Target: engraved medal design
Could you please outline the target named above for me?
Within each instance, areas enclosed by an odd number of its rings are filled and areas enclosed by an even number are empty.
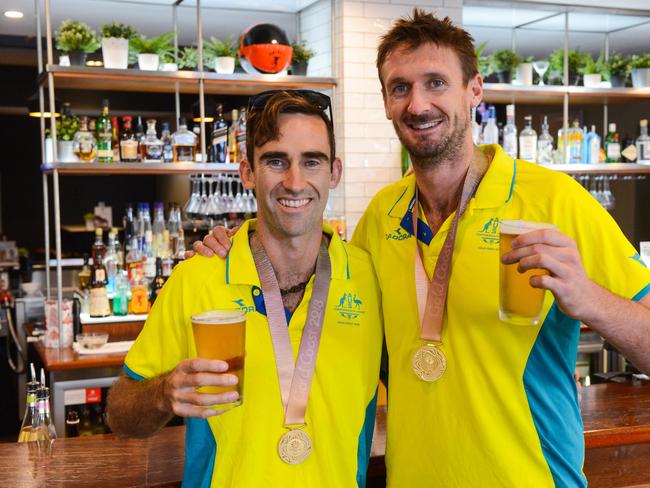
[[[311,439],[307,433],[302,430],[296,429],[285,433],[280,439],[278,446],[278,453],[280,457],[285,463],[293,465],[302,463],[308,458],[311,453],[312,447]]]
[[[441,378],[445,372],[447,363],[444,355],[439,348],[432,344],[428,344],[419,348],[414,354],[412,360],[412,367],[416,376],[422,380],[428,382],[434,382]]]

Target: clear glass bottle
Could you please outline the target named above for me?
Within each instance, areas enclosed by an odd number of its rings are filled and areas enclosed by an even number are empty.
[[[42,383],[37,392],[37,405],[38,423],[41,431],[39,434],[39,440],[46,441],[53,441],[57,439],[56,429],[51,417],[50,394],[50,389]],[[40,377],[44,378],[43,369]]]
[[[172,141],[169,123],[163,121],[162,126],[161,138],[163,154],[162,155],[163,162],[167,163],[173,161]]]
[[[75,134],[73,140],[73,150],[76,157],[83,162],[91,162],[95,161],[97,154],[97,142],[93,134],[88,129],[88,117],[82,115],[79,120],[80,126],[79,130]]]
[[[84,290],[89,289],[92,270],[89,264],[89,256],[86,252],[83,256],[83,265],[81,269],[78,274],[78,280],[80,290]]]
[[[115,291],[112,303],[112,307],[113,315],[120,316],[128,315],[128,295],[130,287],[129,283],[122,266],[119,262],[116,269],[115,284]]]
[[[517,129],[515,123],[515,107],[512,103],[506,106],[506,124],[503,129],[503,149],[511,158],[516,159],[518,154],[517,145]],[[522,155],[521,159],[525,159]]]
[[[542,132],[539,136],[537,142],[537,157],[536,162],[539,164],[553,164],[553,138],[549,131],[547,116],[544,116],[542,127]]]
[[[145,137],[144,128],[141,116],[138,116],[138,118],[135,133],[135,137],[138,143],[138,161],[143,162],[146,154]]]
[[[239,158],[237,162],[241,162],[244,158],[245,159],[247,154],[246,149],[246,111],[243,107],[240,111],[239,118],[237,124],[237,153]]]
[[[101,105],[102,111],[96,122],[97,140],[97,162],[113,162],[113,152],[112,145],[113,135],[111,119],[109,112],[109,103],[108,99],[103,99]]]
[[[519,136],[520,159],[522,159],[533,162],[537,160],[537,147],[538,137],[536,132],[532,127],[532,115],[527,115],[524,117],[525,125]]]
[[[106,288],[109,295],[113,294],[115,290],[115,278],[117,269],[118,257],[118,252],[116,242],[116,236],[117,232],[116,229],[112,229],[108,235],[108,240],[107,249],[104,261],[104,265],[106,269],[107,279],[107,283]]]
[[[152,244],[153,248],[154,257],[158,257],[160,253],[160,250],[163,244],[163,233],[165,229],[164,207],[162,202],[154,202],[154,217],[152,226],[153,240]]]
[[[496,111],[494,106],[490,105],[488,108],[488,118],[487,123],[483,131],[483,144],[497,144],[499,139],[498,128],[496,124]]]
[[[230,126],[228,130],[228,163],[237,163],[240,161],[238,152],[237,147],[237,122],[239,117],[239,113],[237,109],[233,109],[231,112],[231,122]]]
[[[474,106],[471,111],[472,137],[473,142],[476,146],[481,143],[481,126],[477,123],[476,118],[477,109]]]
[[[648,136],[648,120],[643,118],[640,122],[640,134],[636,141],[637,159],[637,163],[644,164],[650,164],[650,136]]]
[[[179,129],[172,134],[172,144],[173,158],[174,162],[192,162],[196,160],[196,153],[198,140],[195,134],[187,129],[186,119],[182,116],[179,121]]]
[[[156,129],[156,119],[147,119],[147,131],[145,137],[145,155],[144,162],[162,162],[162,155],[163,151],[162,142],[157,136]]]
[[[125,116],[123,119],[123,130],[120,139],[120,157],[122,162],[139,162],[138,141],[132,127],[132,116]]]
[[[40,385],[33,377],[31,382],[26,383],[26,388],[27,392],[26,399],[26,407],[17,442],[21,443],[35,441],[37,440],[37,435],[36,431],[37,425],[37,391]]]
[[[228,146],[227,137],[228,126],[223,116],[223,104],[217,104],[216,109],[215,121],[213,125],[211,147],[211,161],[217,163],[226,163],[227,161]]]
[[[591,131],[587,132],[585,126],[585,134],[582,146],[581,157],[581,161],[586,164],[595,164],[599,162],[600,144],[600,138],[595,130],[595,125],[591,125]]]
[[[617,132],[615,123],[610,123],[608,127],[608,133],[605,139],[604,146],[606,157],[606,162],[619,162],[621,159],[621,146],[619,136]]]
[[[568,132],[568,155],[570,164],[576,164],[581,162],[581,153],[583,136],[583,132],[581,128],[578,120],[574,120],[572,126]]]

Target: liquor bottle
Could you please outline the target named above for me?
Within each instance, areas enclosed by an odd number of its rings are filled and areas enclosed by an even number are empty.
[[[143,249],[143,264],[144,276],[147,282],[150,282],[154,279],[156,271],[155,264],[155,257],[153,252],[152,239],[152,230],[147,230],[145,234],[145,241]]]
[[[109,113],[109,100],[103,99],[101,105],[102,111],[96,122],[97,140],[97,162],[113,162],[113,157],[112,142],[113,136],[111,120]]]
[[[91,251],[91,255],[93,262],[93,266],[98,254],[100,254],[103,259],[106,253],[106,247],[103,242],[103,232],[102,228],[95,228],[95,240],[92,246]]]
[[[176,239],[175,248],[175,252],[173,260],[175,266],[181,262],[185,259],[185,250],[184,231],[181,225],[178,235]]]
[[[578,120],[574,120],[572,126],[568,132],[568,146],[569,164],[576,164],[581,162],[581,151],[582,147],[583,133]]]
[[[211,153],[211,161],[217,163],[227,163],[228,150],[227,135],[228,127],[223,115],[223,105],[217,103],[216,110],[216,114],[212,132]]]
[[[66,421],[66,438],[79,437],[80,421],[79,416],[77,410],[72,409],[67,412]]]
[[[79,435],[83,437],[85,436],[89,436],[93,435],[93,430],[92,425],[89,408],[85,404],[81,408],[81,418],[79,426]]]
[[[111,295],[115,292],[115,279],[117,270],[118,256],[116,240],[116,230],[112,229],[108,235],[108,241],[106,253],[104,261],[104,265],[106,269],[107,281],[106,289],[108,294]]]
[[[117,116],[111,116],[112,128],[112,142],[113,162],[120,162],[120,155],[119,132],[119,124]]]
[[[37,392],[39,384],[33,377],[31,382],[26,383],[27,396],[26,397],[26,407],[17,442],[21,443],[35,441],[37,440]]]
[[[84,116],[80,116],[80,128],[75,134],[73,140],[73,150],[75,155],[80,161],[87,162],[91,162],[95,161],[97,154],[97,142],[93,134],[88,129],[88,117]]]
[[[247,157],[246,146],[246,111],[243,107],[240,111],[239,118],[237,124],[237,146],[238,162],[240,162]]]
[[[158,257],[163,243],[164,238],[163,233],[165,229],[164,207],[162,202],[154,202],[154,218],[152,226],[152,231],[153,237],[152,244],[154,257]]]
[[[477,109],[474,106],[471,111],[472,125],[472,139],[474,144],[477,145],[481,143],[481,126],[477,123],[476,118]]]
[[[196,154],[195,158],[196,162],[202,162],[203,160],[203,155],[199,146],[201,140],[201,136],[200,123],[196,123],[192,128],[192,132],[196,137],[197,143]]]
[[[538,137],[537,146],[537,157],[536,162],[539,164],[553,164],[553,138],[549,131],[547,116],[544,116],[544,120],[542,126],[542,134]]]
[[[228,143],[229,163],[237,163],[240,161],[238,152],[237,143],[237,122],[239,117],[239,113],[237,109],[233,109],[231,112],[231,122],[230,126],[228,130]]]
[[[616,123],[610,123],[608,128],[609,130],[607,135],[605,139],[604,145],[606,156],[606,163],[615,162],[619,162],[621,159],[621,145],[619,139],[619,135],[616,130]]]
[[[168,230],[163,230],[163,244],[161,248],[160,255],[162,262],[162,276],[166,279],[171,275],[172,269],[174,264],[170,248],[170,235]]]
[[[151,283],[150,288],[150,302],[153,307],[153,305],[165,282],[165,277],[163,276],[162,265],[162,258],[156,258],[156,264],[155,262],[156,271],[155,276]]]
[[[179,121],[179,129],[172,134],[172,144],[173,158],[174,162],[190,162],[195,161],[196,157],[197,142],[198,142],[196,135],[187,129],[186,119],[182,116]]]
[[[137,280],[137,275],[141,275],[143,272],[143,268],[142,257],[138,243],[138,239],[135,234],[131,239],[128,252],[125,257],[126,266],[129,284]]]
[[[130,285],[131,291],[131,299],[128,306],[128,312],[131,314],[145,314],[149,312],[150,307],[148,289],[144,276],[141,261],[139,267],[130,267],[131,275]]]
[[[138,162],[138,142],[132,128],[132,116],[124,116],[122,119],[123,130],[120,139],[120,158],[122,162]]]
[[[644,164],[650,164],[650,136],[648,136],[648,120],[643,118],[640,122],[640,134],[636,141],[637,159],[637,163]]]
[[[520,159],[522,159],[533,162],[537,160],[537,145],[538,139],[536,131],[532,127],[532,115],[528,115],[524,117],[525,125],[519,136]]]
[[[135,132],[135,137],[138,143],[138,161],[144,161],[146,151],[145,140],[144,126],[143,125],[141,116],[138,116],[138,119]]]
[[[515,113],[515,107],[512,103],[506,106],[506,124],[503,130],[503,149],[511,158],[516,159],[518,154],[517,147],[517,129],[514,121]],[[523,160],[524,156],[520,156]]]
[[[161,140],[162,144],[162,158],[165,163],[174,161],[173,160],[172,142],[170,130],[169,123],[163,121],[162,126]]]
[[[88,289],[90,285],[91,272],[91,268],[89,265],[89,256],[87,253],[83,255],[83,265],[81,269],[78,274],[78,278],[79,288],[82,290]]]
[[[120,316],[128,315],[128,295],[130,287],[129,283],[122,266],[119,262],[116,269],[115,284],[115,292],[112,303],[112,307],[113,315]]]
[[[105,317],[110,315],[111,313],[106,287],[108,283],[106,268],[103,263],[103,258],[101,254],[97,254],[96,258],[93,263],[93,268],[90,286],[90,309],[89,313],[91,317]]]
[[[595,125],[591,125],[591,131],[587,132],[585,127],[584,131],[586,134],[583,141],[581,153],[581,161],[586,164],[595,164],[599,162],[600,142],[600,138],[595,131]]]
[[[483,144],[497,144],[499,139],[498,132],[498,128],[496,124],[496,114],[495,107],[491,104],[488,108],[488,120],[486,125],[483,131]]]
[[[144,162],[162,162],[162,154],[163,150],[162,145],[162,141],[157,137],[156,128],[156,119],[147,119],[147,131],[145,137],[145,155]]]

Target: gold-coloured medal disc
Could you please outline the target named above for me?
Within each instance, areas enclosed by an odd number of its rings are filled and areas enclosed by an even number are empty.
[[[433,344],[426,344],[418,349],[414,354],[412,360],[412,367],[416,376],[422,380],[428,382],[433,382],[442,377],[446,370],[447,361],[444,355],[440,349]]]
[[[309,435],[302,430],[298,429],[294,429],[289,431],[282,435],[278,444],[278,453],[280,457],[285,463],[294,465],[304,462],[310,455],[312,448],[312,444]]]

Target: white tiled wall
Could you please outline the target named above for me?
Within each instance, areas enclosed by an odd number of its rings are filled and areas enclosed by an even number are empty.
[[[385,117],[376,67],[376,49],[381,35],[387,31],[398,18],[411,14],[414,7],[422,8],[442,17],[448,16],[458,24],[462,23],[462,0],[433,0],[417,3],[407,0],[383,0],[363,1],[332,0],[334,59],[333,73],[339,80],[335,100],[335,112],[339,115],[336,127],[338,151],[345,164],[344,179],[345,204],[349,238],[369,202],[379,189],[401,178],[400,159],[400,144],[389,121]]]
[[[331,0],[320,0],[300,12],[299,19],[299,40],[306,43],[308,47],[316,52],[315,56],[310,60],[308,67],[308,76],[323,76],[327,77],[332,76],[332,37],[331,4]]]

